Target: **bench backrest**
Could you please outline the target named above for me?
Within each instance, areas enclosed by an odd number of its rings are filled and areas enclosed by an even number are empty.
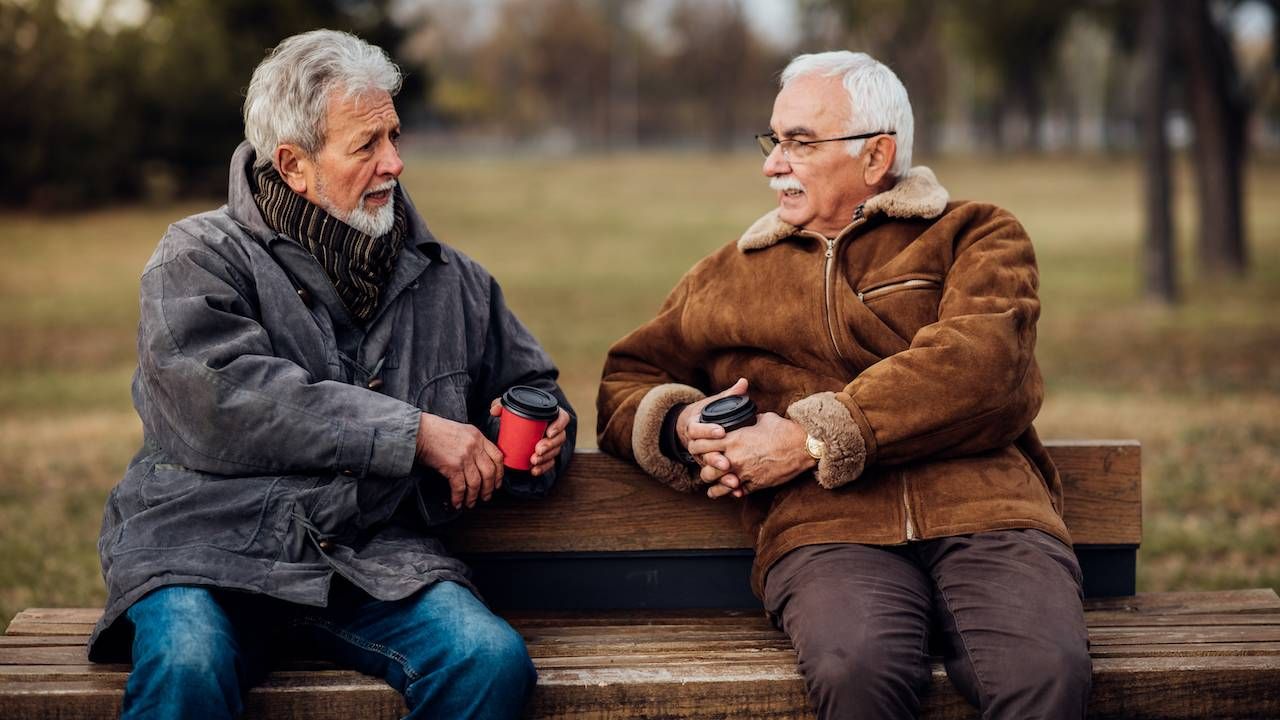
[[[505,608],[576,609],[666,607],[751,607],[757,604],[747,587],[752,545],[740,522],[738,502],[678,493],[659,484],[634,465],[593,450],[578,450],[568,473],[557,484],[550,497],[537,501],[499,500],[456,523],[447,530],[449,546],[470,562],[483,592],[494,605]],[[1136,551],[1141,539],[1141,493],[1140,446],[1135,440],[1112,441],[1059,441],[1046,443],[1063,479],[1066,520],[1085,574],[1087,596],[1133,594]]]

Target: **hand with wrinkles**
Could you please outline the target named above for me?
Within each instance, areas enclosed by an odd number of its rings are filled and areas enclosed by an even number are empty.
[[[503,473],[503,453],[473,425],[457,422],[429,413],[422,413],[420,417],[416,451],[417,458],[423,464],[440,472],[450,486],[452,503],[455,508],[474,507],[477,499],[489,500],[494,490],[501,485]]]
[[[718,498],[730,494],[740,498],[750,492],[786,483],[805,471],[816,467],[816,462],[805,449],[807,434],[800,424],[771,412],[758,415],[756,424],[733,431],[718,438],[709,437],[691,440],[687,448],[696,457],[711,458],[702,468],[700,477],[709,487],[707,493],[709,497]]]
[[[690,443],[696,440],[707,439],[719,439],[725,436],[724,428],[717,424],[700,422],[701,411],[709,404],[721,398],[737,395],[745,395],[748,391],[748,381],[744,378],[739,378],[734,385],[719,393],[690,404],[681,410],[676,422],[676,432],[678,440],[693,455],[696,462],[703,467],[725,463],[724,457],[717,450],[701,455],[690,449]]]

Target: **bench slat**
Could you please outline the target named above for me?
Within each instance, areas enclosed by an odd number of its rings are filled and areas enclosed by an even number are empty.
[[[1137,624],[1178,624],[1181,616],[1211,616],[1230,617],[1235,624],[1269,624],[1268,619],[1244,617],[1240,614],[1280,615],[1280,597],[1271,589],[1146,593],[1116,598],[1090,598],[1085,601],[1086,616],[1090,627]],[[635,625],[652,618],[662,624],[683,623],[726,624],[741,628],[744,618],[757,619],[764,627],[768,624],[760,611],[742,610],[729,611],[711,610],[625,610],[621,611],[593,611],[589,614],[562,611],[516,612],[503,614],[517,627],[542,625],[557,627],[572,619],[576,628],[591,624],[612,624]],[[17,613],[6,630],[6,636],[87,636],[101,615],[101,608],[30,608]]]
[[[808,718],[799,677],[782,669],[748,668],[732,663],[692,667],[682,664],[651,671],[545,669],[530,708],[529,717],[599,718],[625,711],[632,716]],[[1096,658],[1094,692],[1089,717],[1239,718],[1272,716],[1280,712],[1280,668],[1272,658],[1212,658]],[[275,676],[250,692],[248,717],[309,717],[321,720],[356,717],[396,717],[404,710],[399,696],[380,682],[351,673],[318,674],[285,682]],[[118,711],[124,677],[115,680],[6,683],[0,696],[0,714],[14,718],[113,718]],[[976,715],[951,689],[940,668],[934,668],[933,686],[922,715],[929,720],[962,720]]]
[[[753,545],[740,524],[738,503],[711,500],[699,495],[684,496],[660,485],[634,465],[596,451],[579,449],[567,475],[559,481],[551,496],[535,502],[543,506],[531,513],[527,502],[500,497],[482,512],[470,514],[449,529],[451,547],[459,553],[534,552],[612,552],[703,549],[750,549]],[[1048,442],[1047,446],[1063,477],[1066,521],[1075,543],[1086,545],[1137,545],[1141,539],[1140,445],[1135,441]]]

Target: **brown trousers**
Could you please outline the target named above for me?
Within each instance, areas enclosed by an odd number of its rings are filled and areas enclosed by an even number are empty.
[[[1073,551],[1058,540],[1037,530],[1010,530],[885,546],[833,544],[802,547],[787,554],[767,573],[765,589],[765,607],[794,642],[811,704],[819,718],[915,718],[930,681],[930,632],[935,632],[948,676],[963,696],[981,711],[981,718],[1084,718],[1091,682],[1091,664],[1082,606],[1081,573]]]

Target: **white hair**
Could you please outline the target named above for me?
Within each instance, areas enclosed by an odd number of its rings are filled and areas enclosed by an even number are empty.
[[[315,30],[286,38],[255,69],[247,89],[243,111],[246,138],[256,150],[256,165],[262,166],[271,162],[275,149],[282,143],[296,143],[308,157],[314,157],[323,145],[326,137],[326,117],[330,96],[341,91],[348,99],[375,90],[385,91],[394,96],[399,91],[402,80],[401,72],[384,51],[349,33],[330,30]]]
[[[895,131],[896,152],[894,162],[889,172],[893,178],[900,178],[911,166],[914,123],[913,114],[906,89],[893,71],[867,54],[847,51],[833,51],[821,53],[799,55],[790,62],[781,74],[780,86],[784,87],[791,81],[801,76],[817,75],[828,77],[842,76],[842,83],[850,100],[850,118],[847,134],[851,135],[876,131]],[[847,142],[847,151],[855,157],[862,149],[866,140],[856,140]]]

